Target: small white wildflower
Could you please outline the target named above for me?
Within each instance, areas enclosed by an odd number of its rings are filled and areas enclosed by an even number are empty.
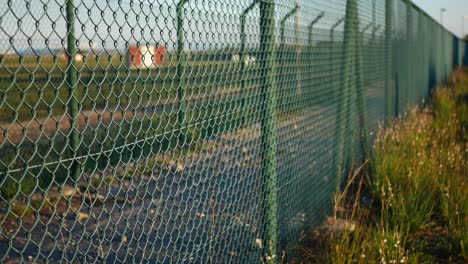
[[[384,243],[387,243],[387,239],[384,239]]]
[[[365,258],[366,257],[365,254],[361,254],[361,258]]]

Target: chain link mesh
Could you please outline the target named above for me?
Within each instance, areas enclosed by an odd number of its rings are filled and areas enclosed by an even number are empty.
[[[306,232],[322,221],[331,210],[331,195],[351,165],[360,162],[366,155],[378,125],[429,96],[434,87],[445,80],[453,68],[468,62],[468,46],[407,0],[334,0],[330,1],[298,0],[241,0],[219,1],[197,0],[61,0],[0,0],[0,257],[2,262],[181,262],[255,263],[265,256],[277,261],[284,249],[288,258]]]

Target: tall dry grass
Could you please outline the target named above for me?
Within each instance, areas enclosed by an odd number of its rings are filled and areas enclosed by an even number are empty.
[[[360,168],[350,177],[348,185],[335,196],[335,216],[316,231],[302,249],[304,258],[300,262],[314,263],[468,263],[468,105],[468,69],[456,71],[452,76],[448,84],[436,90],[430,106],[423,109],[413,108],[402,119],[396,120],[389,126],[380,128],[374,145],[372,157],[366,169]],[[354,228],[344,228],[336,223],[345,222]]]

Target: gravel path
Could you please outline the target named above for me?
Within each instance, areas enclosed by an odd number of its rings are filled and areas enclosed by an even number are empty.
[[[27,262],[77,262],[105,262],[117,263],[133,261],[158,263],[183,262],[205,263],[211,261],[217,262],[250,263],[258,262],[260,257],[262,216],[261,137],[260,125],[256,124],[249,127],[222,134],[202,142],[205,148],[175,160],[165,161],[165,157],[154,158],[160,162],[151,170],[129,177],[114,177],[109,170],[101,174],[112,179],[110,183],[102,185],[97,192],[74,191],[68,196],[58,196],[59,191],[55,190],[56,199],[52,199],[54,190],[49,191],[50,197],[40,197],[42,201],[51,201],[55,206],[40,209],[39,217],[32,215],[17,221],[15,217],[7,217],[7,207],[0,210],[3,215],[0,243],[0,255],[6,257],[3,261],[8,263]],[[286,248],[299,239],[310,225],[319,223],[331,207],[331,194],[336,186],[332,168],[335,115],[335,107],[316,107],[288,117],[278,123],[278,209],[280,248]]]

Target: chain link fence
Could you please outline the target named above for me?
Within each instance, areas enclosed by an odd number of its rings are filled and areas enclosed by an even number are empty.
[[[322,221],[331,210],[331,196],[350,166],[361,162],[366,155],[379,124],[404,112],[407,106],[419,103],[463,61],[468,64],[468,46],[407,0],[343,0],[325,1],[303,0],[244,0],[220,1],[198,0],[0,0],[0,262],[133,262],[256,263],[263,259],[277,261],[284,250],[289,258],[305,233]]]

